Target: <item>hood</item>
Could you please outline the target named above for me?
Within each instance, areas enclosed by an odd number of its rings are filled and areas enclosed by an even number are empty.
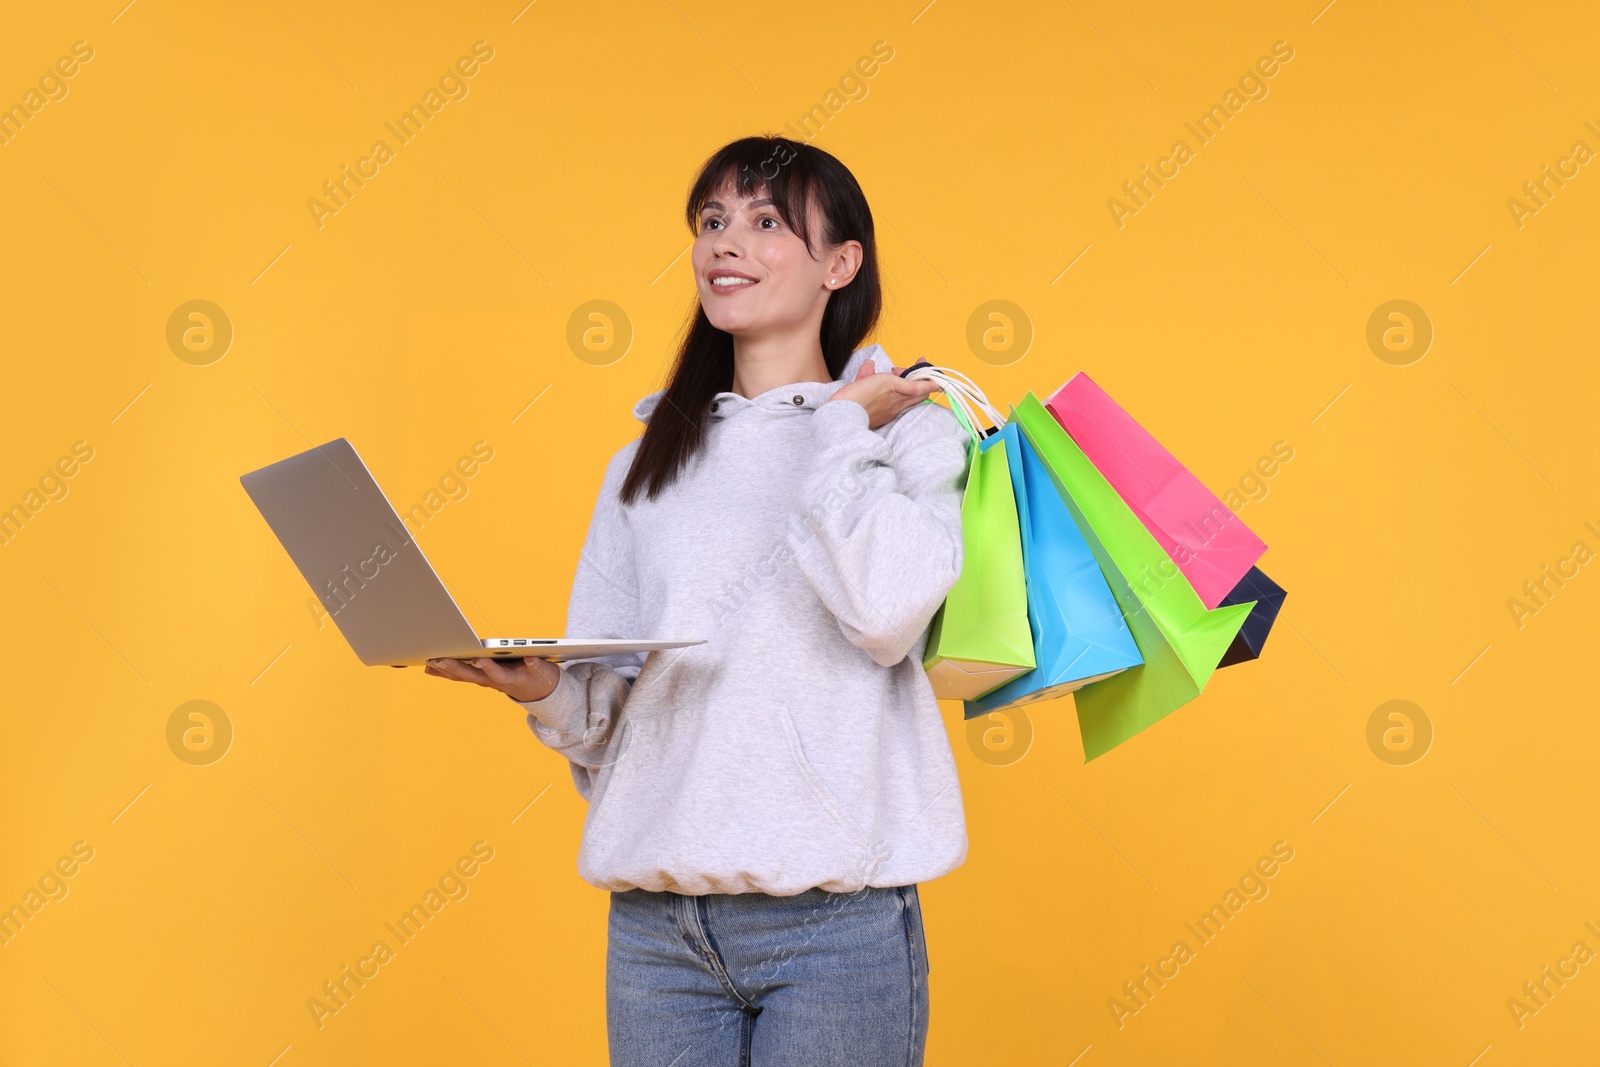
[[[713,419],[725,417],[748,406],[756,406],[775,410],[814,409],[855,376],[863,364],[870,358],[879,373],[893,372],[894,364],[880,344],[873,343],[859,348],[852,353],[838,377],[832,382],[802,382],[776,387],[754,398],[747,398],[730,391],[719,392],[714,396],[709,416]],[[632,410],[638,421],[646,422],[665,393],[665,388],[646,395],[637,401]]]

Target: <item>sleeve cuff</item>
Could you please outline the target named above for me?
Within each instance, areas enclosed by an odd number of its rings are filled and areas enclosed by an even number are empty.
[[[579,679],[572,677],[564,666],[556,686],[546,697],[536,701],[519,701],[507,694],[507,698],[527,711],[529,724],[536,732],[549,736],[569,736],[575,728],[581,732],[586,714],[587,689]]]

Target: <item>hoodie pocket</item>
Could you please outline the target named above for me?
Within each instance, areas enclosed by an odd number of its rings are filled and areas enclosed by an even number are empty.
[[[867,836],[816,772],[805,753],[793,715],[787,704],[779,704],[777,712],[796,773],[816,802],[828,816],[857,848],[866,851]]]

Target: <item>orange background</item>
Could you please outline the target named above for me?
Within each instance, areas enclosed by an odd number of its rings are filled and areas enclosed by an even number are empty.
[[[111,1],[9,12],[0,42],[0,105],[20,102],[79,40],[94,52],[0,148],[5,230],[0,506],[40,505],[0,553],[5,642],[13,654],[0,749],[0,907],[62,888],[0,950],[0,1060],[7,1064],[602,1063],[605,896],[574,873],[584,807],[561,763],[498,694],[357,663],[239,486],[239,474],[340,435],[352,439],[401,510],[419,502],[481,440],[494,454],[430,519],[418,538],[485,632],[556,633],[603,462],[640,428],[628,408],[657,386],[693,297],[681,203],[698,163],[723,142],[823,112],[814,139],[855,171],[876,211],[890,303],[878,339],[902,366],[920,356],[967,371],[1003,406],[1086,369],[1216,491],[1255,488],[1239,514],[1272,546],[1261,564],[1290,594],[1261,661],[1220,671],[1200,700],[1087,766],[1068,699],[971,738],[955,704],[944,708],[961,771],[972,847],[963,868],[923,888],[934,992],[929,1063],[1556,1064],[1594,1047],[1600,968],[1591,961],[1520,1026],[1506,1002],[1582,942],[1600,951],[1593,695],[1579,683],[1596,635],[1597,528],[1592,290],[1600,182],[1590,161],[1520,221],[1507,203],[1600,127],[1593,8],[1578,4],[1106,5],[871,4],[769,10],[678,0],[657,4],[213,4]],[[423,931],[319,1029],[306,1004],[481,840],[493,853]],[[1107,1007],[1280,840],[1294,858],[1135,1015]],[[385,130],[480,40],[494,52],[408,144]],[[168,722],[192,700],[210,701],[233,734],[221,760],[185,763]],[[1282,40],[1294,53],[1208,144],[1186,130]],[[1194,155],[1120,227],[1107,203],[1182,137]],[[395,153],[319,228],[306,204],[383,137]],[[1368,320],[1395,299],[1433,329],[1429,347],[1368,344]],[[168,320],[193,299],[216,305],[233,335],[169,345]],[[611,347],[569,343],[575,312],[611,301]],[[1569,579],[1519,620],[1507,602],[1565,558]],[[1375,711],[1407,700],[1413,740],[1368,741]],[[893,57],[829,96],[880,40]],[[93,452],[67,479],[46,476],[79,441]],[[1294,456],[1256,483],[1249,473],[1281,441]]]

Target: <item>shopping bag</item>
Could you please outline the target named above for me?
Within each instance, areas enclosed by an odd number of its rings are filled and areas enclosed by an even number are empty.
[[[938,699],[973,699],[1033,668],[1035,661],[1024,576],[1021,537],[1007,450],[995,447],[998,436],[981,437],[976,415],[959,388],[941,381],[955,415],[969,434],[969,467],[961,505],[963,560],[961,573],[933,618],[922,662]],[[942,378],[932,372],[915,375],[919,378]]]
[[[1036,451],[1105,576],[1143,660],[1143,665],[1081,687],[1074,696],[1086,760],[1093,760],[1199,695],[1253,607],[1248,603],[1208,610],[1176,564],[1046,407],[1030,391],[1010,417]]]
[[[1223,606],[1253,601],[1254,605],[1249,616],[1218,665],[1222,667],[1257,659],[1286,597],[1285,590],[1262,572],[1258,567],[1252,567],[1243,579],[1222,601]]]
[[[1011,460],[1012,485],[1020,524],[1028,608],[1036,667],[964,706],[965,718],[1066,695],[1082,686],[1136,666],[1142,659],[1099,565],[1037,454],[1015,425],[1008,423],[987,444],[1002,443]]]
[[[1146,430],[1084,373],[1080,371],[1046,400],[1044,404],[1178,566],[1207,609],[1216,608],[1263,554],[1267,545]]]

